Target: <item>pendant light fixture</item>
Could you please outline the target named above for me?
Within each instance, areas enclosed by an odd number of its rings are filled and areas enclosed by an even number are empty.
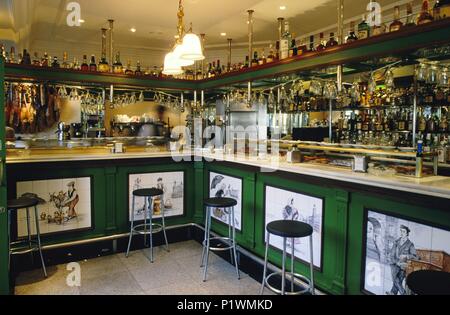
[[[205,59],[200,38],[195,34],[192,31],[192,25],[191,23],[191,27],[188,33],[184,36],[182,44],[182,51],[180,57],[181,59],[185,60],[200,61]]]
[[[192,25],[188,34],[185,34],[184,21],[183,23],[184,13],[184,9],[182,5],[182,0],[179,0],[179,6],[177,15],[178,19],[178,24],[177,28],[178,32],[177,40],[171,52],[165,55],[163,74],[168,75],[179,75],[184,72],[182,67],[191,66],[198,60],[203,60],[204,58],[202,47],[199,37],[192,33]]]

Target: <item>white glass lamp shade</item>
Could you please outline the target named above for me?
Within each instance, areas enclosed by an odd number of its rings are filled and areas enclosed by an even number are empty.
[[[182,49],[180,56],[181,59],[196,61],[204,60],[205,58],[204,54],[203,54],[201,42],[199,37],[193,33],[189,33],[184,36],[183,40]]]
[[[181,59],[181,55],[184,51],[184,49],[183,45],[178,44],[175,48],[173,52],[174,57],[176,61],[180,67],[184,67],[193,65],[195,61],[193,60]]]
[[[172,52],[170,52],[165,56],[163,74],[168,75],[179,75],[183,73],[183,71],[181,67],[177,62],[176,58]]]

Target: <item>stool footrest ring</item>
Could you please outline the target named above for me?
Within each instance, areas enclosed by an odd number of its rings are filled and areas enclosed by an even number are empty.
[[[218,241],[222,241],[226,243],[227,245],[227,247],[209,247],[209,250],[214,251],[226,251],[234,248],[234,242],[231,238],[223,237],[212,237],[214,238],[210,238],[210,242],[213,240]],[[203,244],[204,247],[206,247],[206,240],[204,240],[202,244]]]
[[[153,234],[159,233],[159,232],[163,231],[163,226],[160,224],[152,223],[154,224],[142,224],[134,226],[132,230],[132,233],[144,235]],[[152,226],[152,233],[150,233],[150,230],[147,230],[147,232],[139,229],[142,228],[149,227]]]
[[[303,290],[292,292],[285,290],[285,295],[300,295],[308,292],[311,291],[311,280],[306,277],[296,273],[294,273],[294,278],[298,280],[302,280],[306,282],[308,286]],[[277,294],[281,294],[283,290],[280,290],[274,287],[268,283],[269,279],[274,276],[278,275],[282,276],[282,272],[274,272],[268,275],[267,275],[265,279],[263,279],[265,287],[266,287],[273,292]],[[287,280],[291,280],[292,274],[291,272],[285,272],[286,278]]]

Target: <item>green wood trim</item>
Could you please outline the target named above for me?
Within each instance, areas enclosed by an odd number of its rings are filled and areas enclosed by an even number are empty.
[[[4,110],[5,106],[4,101],[4,65],[2,57],[0,57],[0,140],[1,144],[0,151],[0,161],[3,172],[3,178],[0,178],[0,208],[6,209],[7,202],[6,179],[6,169],[5,158],[6,154],[5,145],[5,123]],[[10,293],[9,268],[8,269],[9,254],[8,247],[9,240],[7,230],[8,232],[8,225],[7,212],[0,212],[0,295],[5,295]]]
[[[79,82],[97,84],[105,86],[113,85],[126,86],[145,88],[175,89],[178,90],[192,90],[196,88],[196,82],[194,81],[170,79],[164,79],[149,77],[135,77],[131,76],[97,73],[86,73],[79,71],[60,69],[45,68],[29,66],[6,64],[6,78],[16,78],[30,80],[44,80],[62,82],[70,82],[78,85],[81,83]]]

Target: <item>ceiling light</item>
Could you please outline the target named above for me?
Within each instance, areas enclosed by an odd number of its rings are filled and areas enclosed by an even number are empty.
[[[279,9],[282,10],[286,10],[287,7],[283,5],[284,6],[280,6]]]
[[[198,61],[206,59],[203,53],[202,45],[200,39],[197,35],[192,33],[189,33],[184,36],[182,44],[182,51],[180,55],[180,59],[185,59],[193,61]]]
[[[172,52],[168,52],[170,53],[166,54],[164,62],[164,68],[162,73],[166,75],[179,75],[183,73],[183,71],[180,65],[177,64],[176,61],[174,54]]]
[[[137,31],[136,28],[131,28],[130,31],[134,33]]]
[[[226,34],[228,33],[223,32],[219,35],[224,36],[228,35]]]
[[[85,20],[83,19],[79,19],[80,24],[81,23],[85,23]]]
[[[177,62],[181,67],[190,66],[194,64],[194,61],[192,60],[183,59],[182,60],[181,55],[185,50],[183,45],[178,44],[173,51],[174,58],[178,61]]]

